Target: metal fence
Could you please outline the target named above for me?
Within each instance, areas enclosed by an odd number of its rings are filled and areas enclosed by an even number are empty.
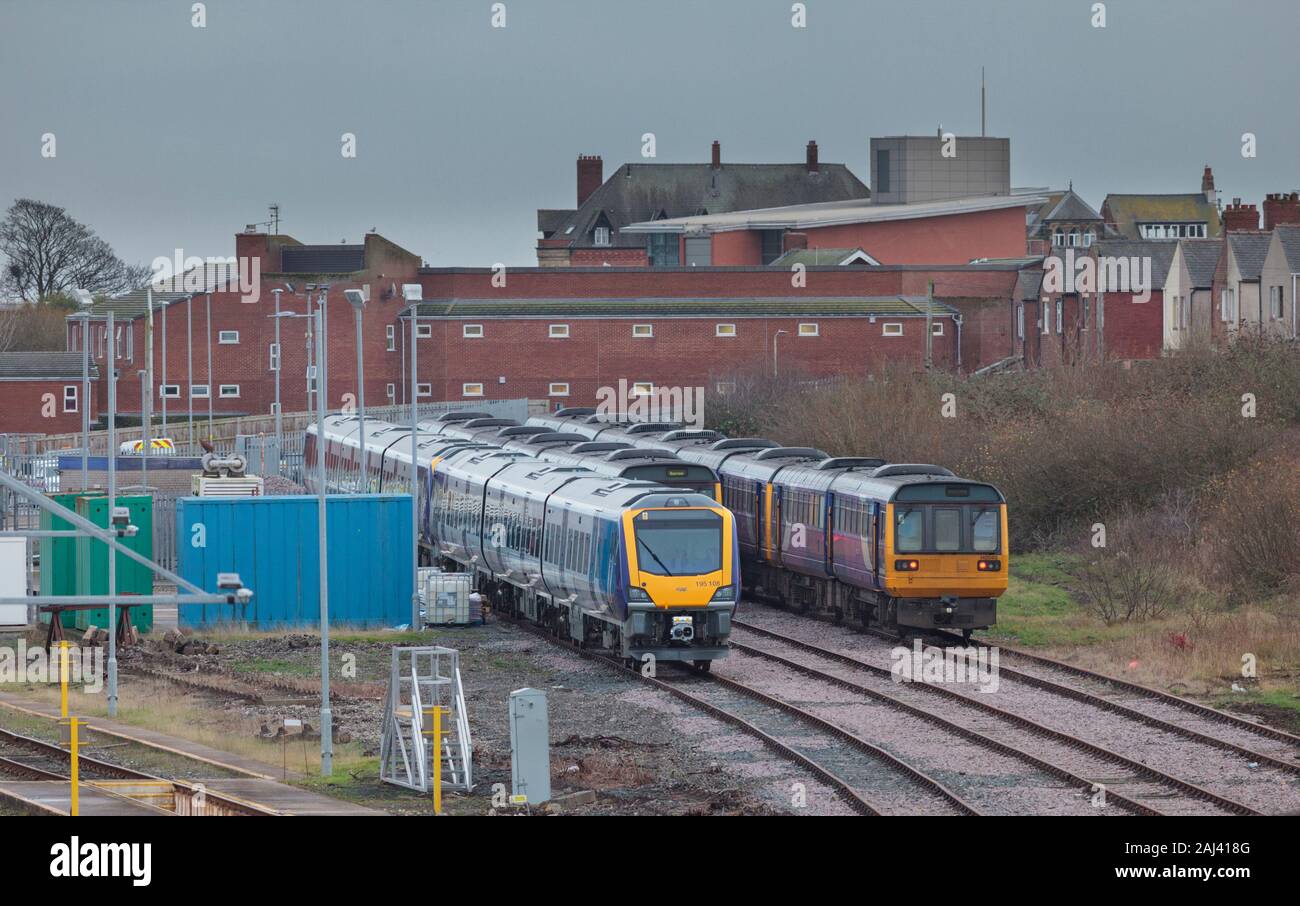
[[[245,456],[250,473],[265,477],[282,476],[301,488],[303,481],[305,433],[300,426],[309,422],[299,413],[291,420],[285,415],[282,442],[277,452],[274,431],[214,439],[210,444],[220,454],[239,452]],[[60,493],[60,457],[80,457],[80,447],[41,452],[43,435],[0,434],[0,467],[44,494]],[[151,494],[153,498],[153,559],[160,565],[173,571],[177,567],[176,502],[184,493],[155,486],[128,483],[141,473],[123,473],[119,494]],[[448,411],[469,409],[523,422],[529,415],[529,399],[429,402],[418,405],[418,419],[432,419]],[[0,530],[32,530],[40,528],[40,508],[5,488],[0,494]],[[394,405],[366,409],[366,418],[406,425],[410,420],[410,406]],[[173,452],[164,456],[150,455],[149,461],[188,456],[201,456],[204,451],[198,444],[177,443]],[[90,456],[105,456],[108,450],[105,432],[91,432]],[[275,487],[274,493],[292,493],[296,490],[282,483]],[[80,475],[65,483],[71,488],[80,488]],[[29,544],[29,559],[38,552],[38,544]]]

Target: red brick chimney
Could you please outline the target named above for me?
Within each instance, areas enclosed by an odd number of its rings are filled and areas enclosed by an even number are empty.
[[[1223,211],[1223,228],[1224,232],[1247,231],[1259,231],[1259,215],[1255,204],[1243,205],[1240,198],[1234,198],[1231,204]]]
[[[603,161],[599,155],[579,155],[577,162],[577,206],[580,207],[591,194],[603,184]]]
[[[1204,169],[1201,189],[1208,203],[1215,203],[1216,195],[1214,177],[1210,166],[1206,165]]]
[[[1277,225],[1286,224],[1300,224],[1300,193],[1294,192],[1289,194],[1283,193],[1268,194],[1263,204],[1263,219],[1265,231],[1272,231]]]
[[[711,165],[713,169],[720,169],[721,165],[720,142],[716,140],[712,144],[712,150]]]
[[[819,173],[818,148],[815,141],[809,141],[806,147],[806,168],[809,173]]]

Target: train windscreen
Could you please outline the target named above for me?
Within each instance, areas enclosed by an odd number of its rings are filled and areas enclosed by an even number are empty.
[[[665,576],[694,576],[716,572],[722,568],[723,520],[718,513],[702,509],[643,510],[634,521],[638,569],[651,574]]]

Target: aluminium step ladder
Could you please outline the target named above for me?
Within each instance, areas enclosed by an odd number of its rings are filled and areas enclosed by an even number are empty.
[[[459,651],[437,646],[399,646],[393,648],[380,751],[380,777],[382,781],[431,795],[434,758],[440,759],[442,767],[442,787],[472,791],[472,746],[459,663]],[[431,720],[428,708],[443,707],[442,745],[435,754]]]

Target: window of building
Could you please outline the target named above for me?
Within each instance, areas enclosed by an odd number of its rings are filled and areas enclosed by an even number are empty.
[[[931,331],[933,336],[942,336],[944,333],[944,325],[942,321],[936,321],[931,323]]]
[[[1056,247],[1063,247],[1065,244],[1065,234],[1063,228],[1057,227],[1054,231],[1052,237],[1052,244]]]
[[[1283,298],[1283,286],[1273,286],[1269,288],[1270,312],[1270,318],[1274,320],[1280,320],[1284,317],[1283,310],[1284,305]]]
[[[221,384],[219,387],[219,397],[225,399],[240,398],[240,385],[236,384]]]
[[[712,242],[711,236],[693,237],[687,236],[684,241],[685,249],[685,265],[689,267],[706,267],[711,266]]]
[[[819,324],[816,322],[805,322],[799,324],[797,330],[798,336],[811,337],[819,336]]]
[[[597,226],[593,232],[593,245],[600,247],[608,247],[611,243],[611,231],[609,227],[605,226]]]
[[[1076,227],[1071,227],[1068,234],[1068,245],[1071,247],[1078,247],[1080,243],[1080,230]]]
[[[568,338],[570,334],[569,324],[550,324],[548,330],[548,336],[551,338]]]
[[[268,370],[273,372],[279,370],[280,364],[280,352],[279,345],[271,342],[268,346]]]
[[[1092,246],[1096,239],[1096,233],[1094,229],[1090,228],[1084,235],[1083,242],[1085,248]]]
[[[569,394],[569,384],[565,382],[554,382],[549,384],[548,391],[548,395],[554,397],[567,397]]]
[[[1042,314],[1039,322],[1042,334],[1050,334],[1051,330],[1050,324],[1051,320],[1051,310],[1048,299],[1044,299],[1042,303]]]
[[[191,399],[208,399],[210,394],[210,389],[208,385],[191,385],[190,392]]]
[[[679,237],[675,234],[650,234],[648,238],[647,251],[648,264],[652,267],[680,267],[680,254]]]
[[[484,394],[484,385],[481,383],[464,383],[462,386],[462,396],[467,397],[482,397]]]
[[[427,383],[416,383],[416,393],[417,397],[428,397],[432,395],[431,384]]]
[[[654,393],[654,385],[650,382],[637,382],[632,385],[631,391],[631,395],[636,397],[649,396]]]
[[[882,324],[882,335],[895,337],[903,335],[903,324],[900,322],[887,322]]]
[[[416,335],[417,339],[430,338],[432,335],[432,325],[417,323],[416,330]]]
[[[783,253],[784,230],[763,230],[761,234],[761,263],[766,266],[779,258]]]
[[[396,385],[393,383],[386,383],[386,397],[390,400],[395,399],[396,393]]]
[[[462,334],[464,338],[482,338],[484,335],[484,328],[482,324],[463,324]]]
[[[222,345],[233,345],[239,343],[239,330],[222,330],[218,332],[218,343]]]
[[[646,338],[653,337],[653,324],[634,324],[632,327],[632,336],[636,338]]]
[[[1056,310],[1055,314],[1056,322],[1056,332],[1059,334],[1063,333],[1063,299],[1056,299]]]
[[[715,336],[720,337],[732,337],[736,336],[736,325],[733,323],[717,323],[715,326]]]
[[[181,395],[179,384],[162,384],[159,389],[159,394],[160,398],[171,399],[179,399]]]
[[[65,385],[63,388],[63,412],[68,413],[74,413],[78,411],[78,387],[75,385]]]
[[[1025,335],[1024,327],[1025,323],[1024,310],[1024,304],[1018,304],[1016,308],[1016,322],[1017,338],[1023,340]]]
[[[888,149],[881,148],[876,151],[876,184],[875,189],[876,193],[887,193],[891,192],[890,169],[890,153]]]
[[[386,350],[391,352],[396,350],[396,326],[391,324],[386,326]]]

